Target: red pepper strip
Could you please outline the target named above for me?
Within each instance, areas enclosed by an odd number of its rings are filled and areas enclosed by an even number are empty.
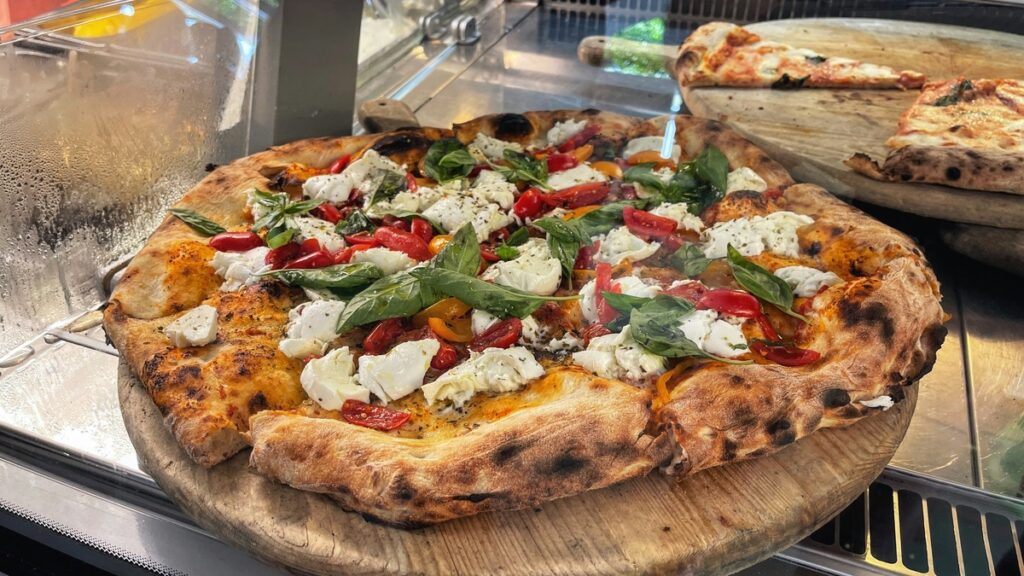
[[[542,199],[549,207],[562,206],[572,209],[600,203],[610,194],[610,185],[606,182],[592,182],[570,187],[556,192],[543,195]]]
[[[380,246],[380,241],[371,234],[367,232],[361,232],[356,234],[346,235],[345,240],[350,244],[364,244],[372,246]]]
[[[310,238],[305,240],[300,243],[300,255],[304,256],[310,254],[321,251],[322,248],[319,241],[314,238]]]
[[[332,265],[334,262],[332,255],[326,251],[322,250],[320,251],[311,253],[288,262],[284,267],[286,269],[306,269],[321,268]]]
[[[475,337],[469,345],[469,349],[473,351],[479,352],[487,348],[507,348],[513,345],[519,340],[522,330],[522,323],[520,319],[516,318],[512,318],[498,322],[479,335]]]
[[[697,309],[711,309],[726,314],[739,317],[755,319],[758,323],[767,339],[778,340],[778,335],[763,312],[759,301],[752,295],[743,291],[723,289],[713,289],[701,295],[696,304]]]
[[[380,321],[363,341],[363,349],[366,354],[375,355],[384,354],[404,331],[404,328],[401,319],[395,318]]]
[[[602,324],[592,324],[582,330],[581,335],[583,339],[584,346],[587,346],[592,339],[612,333],[607,327]]]
[[[549,173],[553,173],[567,170],[575,167],[579,164],[575,157],[570,154],[553,154],[548,156],[546,160]]]
[[[335,264],[340,264],[349,263],[356,252],[367,250],[376,247],[371,244],[356,244],[340,250],[333,254],[332,257]]]
[[[698,302],[704,293],[708,291],[708,288],[699,282],[694,281],[679,285],[664,291],[665,294],[688,300],[692,302]]]
[[[372,236],[381,243],[380,244],[389,249],[402,252],[415,260],[420,261],[428,260],[431,256],[427,243],[424,239],[417,235],[394,227],[378,227]]]
[[[342,214],[335,206],[329,203],[323,203],[311,211],[311,214],[317,217],[328,221],[335,224],[342,219]]]
[[[596,125],[589,125],[557,147],[559,152],[565,153],[583,145],[593,137],[600,133],[600,127]]]
[[[433,226],[427,221],[421,218],[413,218],[410,225],[410,232],[422,238],[425,242],[429,242],[433,238],[434,234]]]
[[[594,259],[600,248],[600,240],[594,242],[590,245],[581,247],[578,252],[577,258],[574,264],[574,269],[593,269],[595,265]]]
[[[418,184],[415,177],[410,173],[407,172],[405,177],[408,191],[415,192],[418,188]]]
[[[452,345],[446,342],[440,342],[440,347],[438,351],[431,360],[430,366],[437,370],[447,370],[456,364],[458,360],[458,353],[456,348]]]
[[[343,419],[352,424],[380,431],[392,431],[401,427],[411,418],[411,414],[395,410],[382,406],[373,405],[349,398],[344,403],[341,410]]]
[[[672,235],[675,231],[677,227],[677,221],[628,206],[623,209],[624,222],[628,229],[636,235],[643,237],[663,238]]]
[[[611,276],[611,264],[603,262],[596,265],[596,273],[594,295],[599,321],[603,324],[607,324],[619,316],[619,312],[608,304],[603,297],[603,292],[613,292],[615,288],[612,283]]]
[[[522,219],[535,217],[541,213],[544,209],[544,202],[541,194],[536,188],[530,188],[524,192],[515,203],[513,207],[513,211],[515,215]]]
[[[269,251],[265,258],[265,264],[269,265],[274,270],[282,269],[287,263],[301,255],[299,243],[288,243]]]
[[[487,262],[496,262],[500,260],[500,258],[494,251],[490,246],[481,245],[480,250],[481,257]]]
[[[207,244],[216,250],[224,252],[240,252],[249,250],[264,245],[264,241],[258,234],[251,232],[223,232],[213,236]]]
[[[331,164],[329,168],[329,172],[333,174],[339,174],[347,167],[351,160],[352,155],[350,153],[349,155],[345,155],[337,159]]]
[[[750,349],[768,360],[784,366],[793,367],[808,365],[820,359],[820,354],[814,350],[804,349],[796,347],[788,347],[782,344],[776,345],[772,345],[762,342],[754,342],[750,344]]]

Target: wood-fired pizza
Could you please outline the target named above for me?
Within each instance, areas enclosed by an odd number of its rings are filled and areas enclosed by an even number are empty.
[[[160,410],[175,438],[196,463],[211,467],[251,445],[250,464],[255,471],[290,487],[331,495],[343,507],[395,525],[413,526],[489,511],[522,508],[645,475],[657,468],[676,476],[773,452],[821,428],[846,425],[900,401],[904,388],[929,370],[945,334],[937,280],[912,240],[811,185],[796,184],[779,164],[718,122],[685,116],[644,120],[592,110],[494,114],[445,129],[408,129],[380,135],[312,139],[279,146],[218,168],[181,199],[128,267],[104,314],[108,334]]]

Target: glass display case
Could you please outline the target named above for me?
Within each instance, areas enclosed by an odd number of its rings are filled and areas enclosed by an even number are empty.
[[[103,571],[175,573],[279,572],[196,527],[140,468],[120,417],[116,386],[118,356],[103,334],[100,311],[123,266],[163,217],[165,208],[215,166],[291,137],[358,132],[357,104],[377,98],[401,99],[425,126],[445,126],[493,112],[570,108],[595,108],[643,116],[688,112],[677,85],[655,58],[617,58],[591,68],[576,58],[581,39],[598,34],[653,46],[677,46],[695,27],[715,19],[744,23],[783,19],[842,17],[939,23],[1024,35],[1024,4],[1017,2],[728,0],[550,0],[543,1],[369,0],[293,8],[291,0],[90,0],[32,4],[0,0],[0,170],[0,465],[0,525],[13,536],[55,549]],[[745,573],[1024,574],[1024,304],[1018,292],[1020,277],[960,255],[943,241],[944,223],[855,200],[855,205],[917,238],[941,280],[950,333],[932,372],[921,382],[916,417],[888,470],[856,503],[805,541]],[[314,8],[321,9],[332,33],[307,34],[300,25]],[[286,93],[282,88],[327,76],[323,94]],[[296,117],[306,118],[305,133],[284,132],[274,127]]]

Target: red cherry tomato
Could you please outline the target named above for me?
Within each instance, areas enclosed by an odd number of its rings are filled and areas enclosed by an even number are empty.
[[[521,219],[532,218],[540,214],[544,209],[544,202],[541,194],[536,188],[530,188],[523,193],[515,203],[513,207],[513,213]]]
[[[304,240],[300,243],[300,255],[304,256],[315,252],[319,252],[322,248],[319,241],[313,237],[308,239]]]
[[[661,240],[662,244],[662,250],[664,250],[666,254],[671,254],[673,253],[686,243],[686,240],[677,233],[674,233]]]
[[[296,243],[287,243],[277,248],[270,250],[265,258],[265,263],[275,270],[284,268],[287,263],[300,256],[300,246]]]
[[[678,226],[675,220],[637,209],[628,206],[623,209],[624,222],[628,229],[636,235],[642,237],[664,238],[673,234]]]
[[[363,244],[373,246],[379,246],[381,242],[368,232],[361,232],[359,233],[345,236],[345,240],[350,244]]]
[[[419,236],[410,232],[400,230],[394,227],[385,227],[383,226],[376,229],[373,236],[380,244],[389,249],[402,252],[415,260],[420,261],[428,260],[431,256],[427,242]]]
[[[468,176],[470,178],[474,178],[478,176],[482,171],[487,170],[492,170],[489,164],[476,164],[470,172]]]
[[[699,282],[694,281],[682,284],[666,290],[663,293],[696,303],[708,289],[708,288]]]
[[[458,360],[458,353],[456,348],[452,345],[446,342],[441,342],[439,350],[434,356],[431,361],[430,366],[437,370],[447,370],[456,364]]]
[[[495,253],[492,247],[484,245],[481,245],[480,250],[480,254],[484,261],[493,263],[499,261],[500,257]]]
[[[212,237],[209,241],[209,245],[216,250],[224,252],[240,252],[249,250],[264,245],[264,241],[258,234],[251,232],[223,232]]]
[[[565,142],[558,146],[558,151],[563,153],[568,152],[583,145],[593,137],[600,133],[600,127],[595,125],[589,125],[582,130],[565,141]]]
[[[607,327],[602,324],[592,324],[582,330],[581,334],[584,346],[587,346],[592,339],[612,333]]]
[[[366,354],[375,355],[384,354],[404,331],[404,329],[401,319],[395,318],[380,321],[363,341],[363,349]]]
[[[333,254],[332,256],[334,264],[340,264],[349,263],[356,252],[367,250],[376,247],[371,244],[356,244],[340,250]]]
[[[470,350],[479,352],[487,348],[507,348],[515,344],[520,338],[522,331],[522,323],[520,319],[516,318],[510,318],[506,320],[498,322],[479,335],[474,338],[469,345]]]
[[[756,319],[766,338],[773,340],[778,340],[778,335],[768,319],[763,313],[760,303],[753,295],[739,290],[719,289],[712,289],[700,295],[696,303],[697,309],[711,309],[721,313],[739,317]]]
[[[287,263],[284,267],[286,269],[306,269],[321,268],[332,265],[334,261],[330,253],[320,250],[297,258]]]
[[[345,155],[335,160],[330,166],[329,170],[330,173],[335,174],[341,173],[348,165],[350,163],[352,155]]]
[[[599,263],[596,267],[596,271],[595,288],[594,292],[599,321],[603,324],[607,324],[617,318],[620,314],[616,309],[609,305],[603,296],[603,292],[618,292],[621,290],[616,283],[613,285],[611,277],[611,265],[608,263]]]
[[[392,431],[401,427],[411,418],[411,414],[382,406],[373,405],[349,398],[343,403],[341,412],[343,419],[352,424],[380,431]]]
[[[432,225],[427,221],[421,218],[413,218],[410,225],[410,232],[418,236],[428,243],[434,237],[434,230]]]
[[[413,175],[413,174],[407,172],[405,178],[408,191],[415,192],[418,188],[418,183]]]
[[[611,187],[608,182],[592,182],[574,186],[541,196],[544,202],[550,207],[561,206],[566,208],[573,209],[600,203],[609,195]]]
[[[342,215],[338,208],[329,203],[323,203],[311,211],[311,214],[317,217],[328,221],[335,224],[342,219]]]
[[[773,345],[762,342],[754,342],[750,344],[750,349],[768,360],[784,366],[793,367],[808,365],[820,359],[820,354],[816,351],[794,347],[787,347],[781,344],[777,345]]]
[[[594,242],[590,245],[581,247],[578,252],[577,258],[574,264],[574,269],[593,269],[595,265],[594,257],[595,257],[600,248],[600,240]]]
[[[556,153],[548,156],[546,160],[549,173],[554,173],[570,169],[575,167],[579,164],[575,157],[569,154],[560,154]]]

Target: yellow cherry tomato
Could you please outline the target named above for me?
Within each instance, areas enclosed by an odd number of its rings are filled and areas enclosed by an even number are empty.
[[[437,235],[432,238],[428,245],[428,249],[431,255],[437,255],[452,239],[452,235]]]
[[[571,153],[578,163],[582,163],[589,159],[593,153],[593,145],[587,144],[574,149]]]
[[[591,164],[591,168],[603,174],[609,178],[621,180],[623,173],[621,168],[617,163],[609,161],[598,161]]]
[[[661,156],[659,151],[647,150],[635,154],[626,159],[627,163],[634,165],[652,163],[656,164],[656,168],[670,168],[675,169],[676,165],[671,159],[666,159]]]
[[[439,336],[447,341],[459,343],[467,343],[473,340],[473,334],[471,328],[471,320],[468,318],[459,319],[448,323],[437,317],[432,317],[428,319],[428,326]]]
[[[439,318],[446,322],[451,321],[464,315],[472,308],[460,300],[453,297],[443,299],[423,310],[413,316],[413,325],[418,328],[428,324],[429,318]]]

